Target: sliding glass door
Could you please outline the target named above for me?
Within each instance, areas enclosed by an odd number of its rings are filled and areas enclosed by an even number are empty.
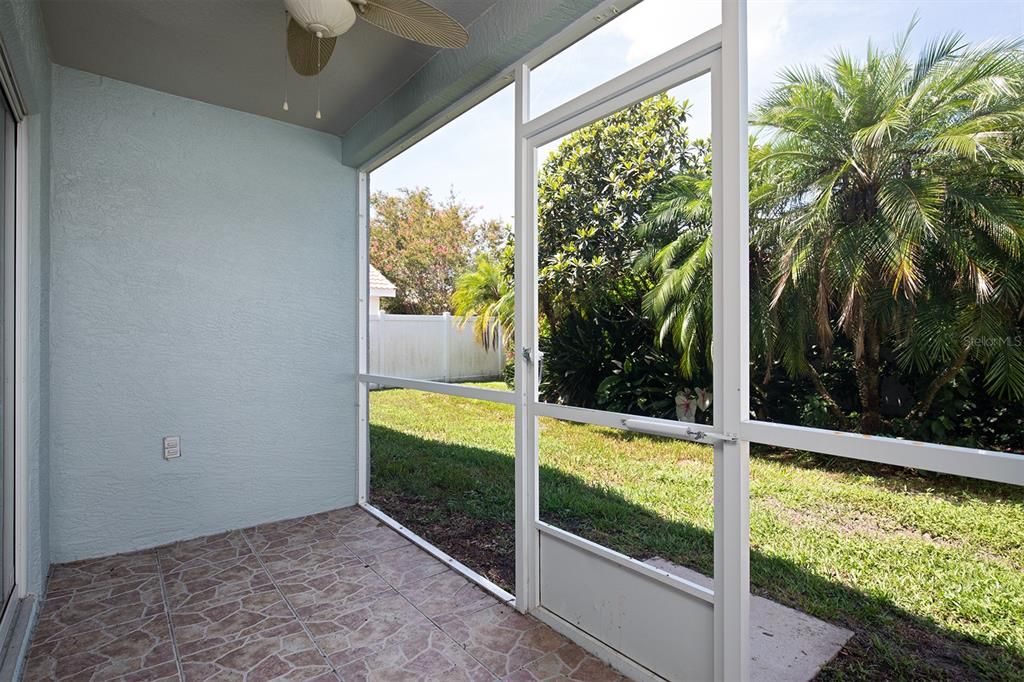
[[[0,223],[3,232],[0,241],[0,359],[0,384],[3,388],[0,398],[0,423],[2,427],[2,447],[0,451],[0,537],[0,605],[6,608],[15,585],[14,530],[14,495],[13,380],[12,371],[14,354],[13,333],[13,268],[9,266],[14,247],[15,193],[15,120],[7,105],[2,103],[3,121],[0,127]]]

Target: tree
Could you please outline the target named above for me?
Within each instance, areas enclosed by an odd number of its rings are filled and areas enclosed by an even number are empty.
[[[1024,397],[1024,349],[1000,341],[1014,336],[1024,301],[1024,202],[1021,197],[1024,119],[1024,59],[1018,42],[969,47],[958,34],[931,42],[914,63],[905,55],[909,32],[887,53],[870,47],[863,63],[840,52],[825,70],[791,70],[755,113],[754,123],[776,131],[777,155],[786,159],[778,187],[788,205],[777,224],[782,259],[774,279],[774,300],[793,290],[816,311],[817,342],[828,351],[838,331],[852,342],[861,412],[860,428],[871,434],[882,427],[880,386],[883,344],[892,342],[902,368],[935,373],[934,379],[918,397],[912,413],[925,414],[937,391],[972,357],[986,367],[985,387],[997,395],[1017,399]]]
[[[691,148],[687,136],[688,104],[663,94],[635,105],[567,136],[542,164],[539,181],[538,212],[539,289],[541,342],[544,359],[541,392],[548,399],[580,406],[598,405],[606,408],[667,416],[674,413],[674,397],[680,386],[675,361],[651,345],[652,325],[641,309],[643,294],[654,284],[648,273],[633,268],[634,257],[644,244],[635,232],[665,183],[675,174],[697,162],[703,151]],[[501,259],[479,258],[474,269],[459,278],[453,302],[464,323],[472,317],[479,338],[493,344],[498,321],[505,331],[505,347],[510,348],[513,325],[513,275],[511,247]]]
[[[835,415],[844,415],[815,369],[841,344],[852,349],[860,429],[870,434],[883,430],[881,379],[888,355],[903,374],[929,375],[918,391],[909,418],[920,419],[928,412],[938,392],[970,362],[984,369],[984,388],[993,395],[1018,400],[1024,397],[1024,347],[1017,343],[1024,306],[1024,64],[1020,41],[971,47],[957,34],[931,42],[914,62],[906,56],[909,32],[888,52],[869,46],[864,62],[839,52],[824,69],[800,68],[785,70],[781,82],[756,109],[752,122],[768,131],[770,143],[752,151],[751,204],[752,326],[761,332],[761,362],[769,367],[776,352],[790,374],[808,377]],[[674,209],[699,200],[701,178],[678,176],[662,196],[645,229],[662,222],[678,224],[677,237],[658,253],[659,285],[647,299],[648,310],[660,320],[662,338],[669,338],[685,357],[699,343],[687,318],[710,284],[694,270],[703,261],[708,242],[697,238],[697,216]]]
[[[567,135],[543,163],[538,180],[538,204],[539,297],[541,309],[553,324],[559,316],[611,298],[633,301],[644,286],[643,275],[632,268],[633,259],[643,244],[635,232],[666,182],[693,162],[687,126],[689,104],[660,94]]]
[[[408,314],[440,314],[449,310],[456,279],[470,265],[477,254],[492,252],[500,247],[507,235],[507,227],[497,221],[475,221],[476,209],[461,204],[452,195],[440,204],[435,203],[429,190],[421,188],[415,190],[403,189],[396,194],[374,193],[371,202],[374,214],[370,227],[370,260],[396,287],[397,296],[382,303],[388,312]]]
[[[712,234],[711,169],[710,148],[702,142],[697,147],[703,152],[686,172],[678,174],[666,183],[644,220],[637,228],[637,236],[645,245],[635,263],[640,271],[652,270],[657,282],[644,296],[644,312],[657,321],[657,343],[662,346],[671,344],[679,353],[679,371],[684,378],[690,379],[711,369],[713,319],[712,290]]]
[[[458,278],[452,298],[453,309],[463,326],[472,321],[475,337],[488,349],[501,347],[507,352],[511,351],[514,334],[514,287],[511,264],[513,246],[509,244],[500,258],[488,253],[482,253],[477,256],[474,269],[466,272]]]
[[[642,298],[653,284],[649,273],[633,268],[633,260],[645,244],[635,232],[666,182],[695,162],[688,136],[689,104],[661,94],[616,113],[567,136],[543,163],[538,183],[539,308],[542,314],[541,349],[545,357],[540,391],[546,399],[575,405],[666,416],[674,414],[674,396],[682,386],[671,353],[652,347],[653,323],[642,311]]]

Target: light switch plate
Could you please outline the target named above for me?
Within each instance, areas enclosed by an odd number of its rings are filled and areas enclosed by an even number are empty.
[[[169,436],[163,438],[163,455],[165,459],[179,458],[181,456],[180,441],[180,436]]]

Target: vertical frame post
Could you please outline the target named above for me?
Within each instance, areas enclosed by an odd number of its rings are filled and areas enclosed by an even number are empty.
[[[369,322],[369,212],[370,192],[369,173],[361,169],[358,178],[358,229],[358,293],[357,300],[358,338],[358,369],[356,377],[357,403],[357,498],[359,505],[367,504],[369,499],[369,476],[370,472],[369,449],[369,404],[368,384],[360,380],[360,376],[369,373],[369,340],[368,336]]]
[[[14,493],[15,515],[14,549],[15,555],[15,596],[22,599],[28,595],[28,555],[29,551],[28,496],[28,352],[29,347],[28,314],[29,307],[28,234],[29,199],[28,194],[28,174],[29,122],[16,114],[15,163],[15,206],[14,267],[15,272],[14,297],[14,438],[14,464],[15,484]]]
[[[4,368],[2,424],[3,428],[3,518],[2,531],[3,553],[3,589],[0,595],[0,610],[9,595],[18,595],[19,550],[18,546],[20,498],[24,497],[24,491],[19,489],[19,473],[17,427],[17,356],[22,350],[18,348],[17,327],[17,269],[16,236],[24,206],[20,206],[20,188],[24,185],[20,166],[23,147],[19,135],[24,129],[25,122],[5,115],[0,118],[0,125],[4,126],[4,218],[2,235],[3,281],[3,326],[2,359]]]
[[[721,76],[717,81],[721,90],[721,142],[713,152],[714,172],[720,173],[722,229],[721,249],[723,292],[721,345],[723,360],[722,376],[724,391],[721,401],[724,433],[736,436],[749,411],[749,269],[748,167],[746,17],[746,0],[722,0],[722,49]],[[722,681],[745,682],[749,675],[749,442],[738,440],[716,446],[714,470],[715,532],[714,590],[715,594],[715,678]]]
[[[515,179],[515,319],[516,435],[515,496],[516,587],[516,608],[525,613],[539,607],[539,542],[536,526],[539,514],[537,420],[532,414],[531,407],[537,396],[537,305],[536,282],[537,255],[536,242],[535,151],[524,135],[524,125],[529,119],[530,67],[524,63],[515,68]]]

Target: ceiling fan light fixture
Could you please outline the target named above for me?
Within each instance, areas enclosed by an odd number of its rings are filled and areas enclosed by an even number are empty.
[[[464,47],[469,39],[466,29],[456,21],[424,0],[283,0],[286,10],[286,61],[298,75],[317,77],[315,119],[321,120],[319,75],[332,57],[338,36],[351,29],[358,17],[377,27],[401,37],[434,47],[456,49]],[[286,65],[283,111],[289,111],[287,83],[288,70]]]
[[[357,15],[356,11],[349,0],[285,0],[284,4],[289,14],[300,26],[310,33],[325,38],[335,37],[348,31],[356,21]]]

